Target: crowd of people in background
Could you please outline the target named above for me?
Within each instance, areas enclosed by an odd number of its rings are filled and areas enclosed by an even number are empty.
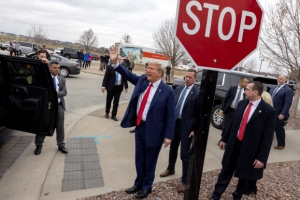
[[[9,45],[8,49],[9,47],[10,56],[19,56],[19,50],[20,46],[18,42],[16,41],[12,42],[14,41],[10,41]]]

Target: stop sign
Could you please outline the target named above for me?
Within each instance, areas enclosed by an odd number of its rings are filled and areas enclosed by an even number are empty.
[[[263,11],[259,4],[256,0],[192,0],[178,0],[175,34],[178,40],[193,60],[196,65],[208,68],[221,69],[225,69],[230,70],[246,57],[256,50],[258,43],[262,21]]]

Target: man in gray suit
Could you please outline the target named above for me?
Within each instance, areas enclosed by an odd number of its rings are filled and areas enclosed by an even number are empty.
[[[68,95],[67,94],[66,84],[66,80],[58,75],[60,68],[59,63],[57,62],[51,62],[49,68],[52,78],[54,86],[57,92],[58,102],[58,113],[57,117],[56,136],[58,148],[62,153],[67,154],[68,152],[69,151],[65,148],[64,137],[64,119],[65,103],[64,96]],[[34,152],[36,156],[40,154],[42,149],[42,145],[46,136],[42,135],[36,135],[35,140],[36,148]]]

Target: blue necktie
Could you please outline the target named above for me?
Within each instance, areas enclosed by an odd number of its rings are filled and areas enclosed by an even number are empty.
[[[184,99],[187,91],[187,87],[185,87],[181,94],[180,98],[177,103],[176,110],[176,119],[179,118],[180,112],[183,102]]]
[[[236,109],[238,104],[239,103],[242,90],[242,88],[238,88],[239,91],[234,105],[234,109]]]
[[[119,73],[115,72],[116,74],[115,85],[119,84],[118,83],[118,74]]]
[[[274,90],[272,94],[272,99],[273,99],[277,92],[280,86],[277,86]]]
[[[55,77],[52,77],[53,82],[54,86],[55,91],[56,89],[56,81]]]

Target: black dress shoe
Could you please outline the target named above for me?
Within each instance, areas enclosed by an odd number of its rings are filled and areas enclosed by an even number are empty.
[[[253,188],[247,188],[245,192],[243,193],[246,195],[255,194],[256,196],[257,192],[257,187]]]
[[[130,129],[130,133],[135,133],[135,128],[131,130]]]
[[[125,190],[125,191],[127,194],[131,194],[136,192],[141,189],[139,188],[141,187],[136,186],[132,186],[132,187]]]
[[[41,153],[42,147],[41,146],[37,146],[34,152],[36,154],[34,155],[39,155]]]
[[[113,121],[118,121],[118,120],[116,116],[112,116],[111,119],[115,120]]]
[[[152,188],[145,190],[140,190],[135,196],[135,198],[140,199],[146,198],[148,195],[148,194],[152,193]]]
[[[63,146],[58,148],[62,153],[67,154],[68,154],[68,150]]]
[[[107,112],[105,115],[105,118],[109,118],[109,114]]]

